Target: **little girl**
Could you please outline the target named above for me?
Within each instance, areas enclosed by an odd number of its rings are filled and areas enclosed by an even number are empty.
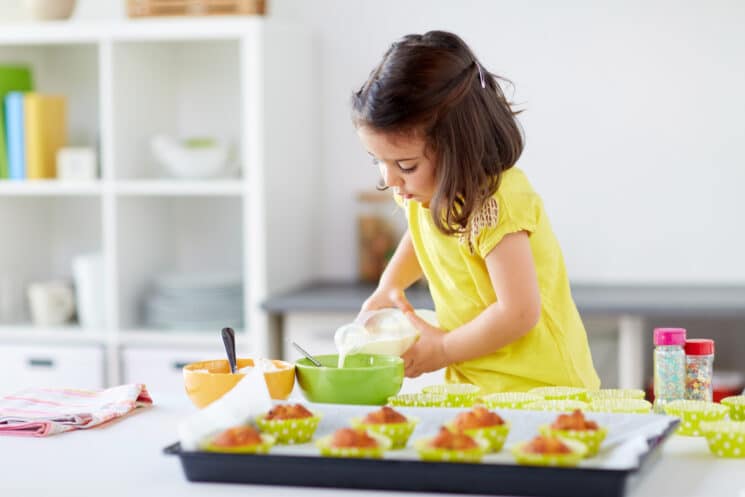
[[[440,30],[420,35],[409,35],[394,43],[352,100],[353,121],[360,139],[382,174],[382,188],[392,188],[394,197],[406,212],[408,228],[373,293],[362,306],[363,311],[395,306],[403,310],[422,335],[403,357],[408,378],[446,367],[446,381],[478,384],[483,392],[524,391],[534,387],[554,385],[599,388],[583,324],[572,298],[562,254],[541,201],[523,172],[515,167],[524,145],[515,115],[498,84],[498,77],[487,71],[460,37]],[[441,328],[435,328],[414,314],[403,292],[423,275],[427,278]]]

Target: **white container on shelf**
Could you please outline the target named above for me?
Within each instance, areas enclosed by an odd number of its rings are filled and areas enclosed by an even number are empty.
[[[103,256],[99,253],[79,255],[73,259],[73,271],[77,300],[77,313],[80,326],[86,329],[102,329],[105,324],[105,302],[104,295],[105,289]]]

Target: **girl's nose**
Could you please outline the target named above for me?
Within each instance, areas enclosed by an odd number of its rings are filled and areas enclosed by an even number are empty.
[[[383,180],[386,187],[394,187],[399,185],[400,181],[400,177],[395,171],[395,166],[391,166],[385,163],[380,169]]]

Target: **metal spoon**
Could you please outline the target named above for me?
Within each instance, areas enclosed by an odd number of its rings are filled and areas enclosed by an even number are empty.
[[[235,333],[233,329],[229,327],[221,329],[221,334],[222,338],[228,358],[229,363],[231,371],[233,374],[237,373],[236,355],[235,338]]]
[[[290,342],[292,343],[293,347],[311,362],[314,366],[318,367],[322,367],[322,364],[294,341]]]

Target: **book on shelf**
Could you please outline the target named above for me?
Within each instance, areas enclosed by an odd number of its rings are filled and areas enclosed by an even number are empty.
[[[23,98],[23,92],[12,91],[6,94],[4,101],[5,123],[8,171],[8,178],[14,180],[20,180],[25,179],[26,175],[25,166],[25,152]]]
[[[56,152],[67,143],[66,96],[28,92],[24,94],[23,102],[26,173],[26,179],[50,179],[56,177]]]
[[[32,75],[29,67],[24,65],[14,65],[0,64],[0,179],[5,179],[9,178],[8,152],[6,137],[6,120],[4,106],[5,98],[8,93],[14,91],[31,91],[33,87]]]

